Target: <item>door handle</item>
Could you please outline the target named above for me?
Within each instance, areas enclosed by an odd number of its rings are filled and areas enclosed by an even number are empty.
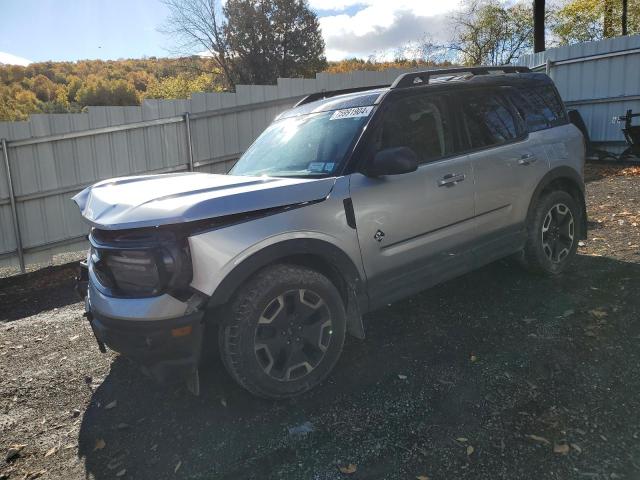
[[[445,186],[448,187],[454,186],[461,182],[465,180],[466,176],[465,174],[450,173],[443,176],[438,182],[438,186],[441,187]]]
[[[535,155],[531,154],[523,154],[518,160],[518,165],[522,165],[525,166],[533,164],[537,161],[537,157]]]

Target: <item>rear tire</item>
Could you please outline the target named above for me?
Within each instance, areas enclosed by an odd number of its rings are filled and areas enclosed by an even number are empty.
[[[529,270],[536,273],[553,276],[562,272],[572,260],[576,253],[581,232],[580,230],[582,213],[574,199],[568,192],[557,190],[545,194],[539,199],[530,216],[527,228],[527,239],[521,259],[525,267]]]
[[[346,315],[342,299],[336,287],[324,275],[305,267],[282,264],[264,268],[239,289],[230,304],[225,319],[220,326],[219,335],[220,351],[223,362],[230,375],[242,386],[255,395],[266,398],[285,398],[300,394],[319,384],[333,369],[342,351],[346,332]]]

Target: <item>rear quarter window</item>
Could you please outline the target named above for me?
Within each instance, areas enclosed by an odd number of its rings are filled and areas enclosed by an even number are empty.
[[[509,89],[507,94],[525,123],[529,132],[533,132],[560,125],[567,123],[567,120],[562,102],[555,90],[551,85],[536,87],[522,87],[517,90],[513,89]]]

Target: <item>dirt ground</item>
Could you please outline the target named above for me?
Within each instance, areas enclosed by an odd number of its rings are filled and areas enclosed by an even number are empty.
[[[233,383],[217,360],[205,370],[201,397],[194,397],[181,388],[158,387],[126,360],[112,353],[100,354],[72,290],[72,269],[63,266],[0,282],[0,479],[112,479],[123,478],[150,479],[343,479],[639,479],[640,467],[640,171],[590,167],[587,180],[590,235],[572,268],[556,280],[530,276],[505,260],[366,316],[367,340],[349,340],[334,374],[320,388],[294,400],[277,402],[255,399]],[[12,445],[24,445],[14,458],[4,461]]]

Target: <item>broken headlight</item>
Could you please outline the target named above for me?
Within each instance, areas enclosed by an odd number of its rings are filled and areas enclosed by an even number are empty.
[[[93,229],[90,236],[91,246],[90,267],[104,292],[112,296],[131,297],[140,297],[155,296],[165,293],[169,293],[179,298],[188,296],[188,286],[192,277],[191,263],[187,239],[171,232],[154,229],[110,232]]]

